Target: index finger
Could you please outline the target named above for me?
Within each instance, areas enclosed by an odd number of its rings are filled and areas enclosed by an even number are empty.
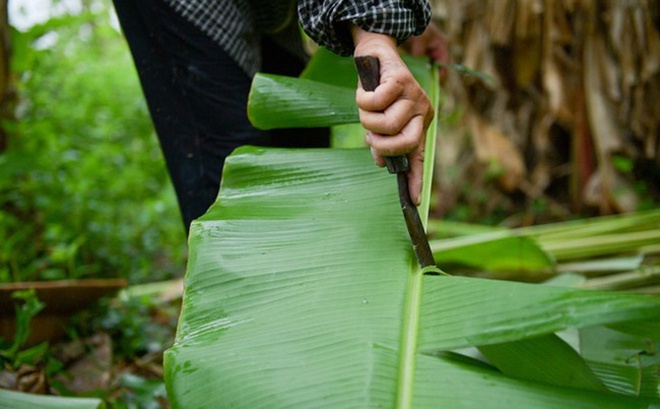
[[[365,91],[361,86],[356,89],[356,103],[359,108],[366,111],[377,112],[383,111],[393,104],[396,100],[400,98],[403,93],[403,86],[389,82],[383,82],[373,91]]]

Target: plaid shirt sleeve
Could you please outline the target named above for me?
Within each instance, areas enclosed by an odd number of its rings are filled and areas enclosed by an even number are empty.
[[[336,53],[345,56],[352,55],[354,47],[348,25],[353,24],[367,31],[372,32],[386,34],[396,38],[399,43],[411,36],[421,34],[429,23],[431,16],[431,8],[427,0],[298,0],[298,12],[301,24],[304,30],[314,41]]]

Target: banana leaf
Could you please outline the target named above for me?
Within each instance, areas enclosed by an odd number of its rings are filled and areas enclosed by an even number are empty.
[[[324,49],[320,49],[299,78],[259,73],[254,78],[248,101],[248,117],[255,127],[262,129],[333,126],[359,122],[358,111],[354,102],[357,83],[357,73],[351,58],[341,58]],[[434,75],[429,75],[429,64],[425,59],[403,57],[418,83],[427,91],[435,88]]]
[[[647,331],[642,334],[627,334],[616,329],[598,326],[580,330],[580,349],[587,362],[611,390],[621,393],[641,396],[660,397],[660,385],[658,374],[660,367],[660,357],[657,352],[660,348],[660,340],[657,331]],[[646,328],[644,326],[637,326],[637,330]]]
[[[42,409],[99,409],[106,408],[102,400],[94,398],[80,398],[38,395],[7,390],[0,389],[0,408],[23,409],[33,409],[37,408]]]
[[[255,76],[249,97],[248,116],[255,127],[262,129],[269,129],[289,127],[317,127],[344,124],[358,121],[358,112],[354,103],[355,91],[347,88],[304,79],[261,73]]]
[[[658,404],[658,400],[550,384],[542,380],[522,379],[480,362],[445,352],[465,347],[512,343],[545,336],[562,329],[656,319],[660,311],[659,298],[578,290],[441,275],[429,276],[417,266],[398,202],[395,178],[375,166],[366,149],[287,150],[246,147],[238,149],[226,162],[220,194],[214,206],[191,226],[189,263],[185,279],[184,302],[174,345],[165,354],[166,385],[172,407],[292,408],[439,407],[466,408],[646,408]],[[427,157],[421,218],[426,219],[430,189],[431,158]],[[434,128],[427,139],[427,155],[433,155]],[[585,371],[581,361],[576,373]]]
[[[648,253],[655,251],[650,246],[656,245],[660,240],[660,210],[656,209],[637,213],[598,217],[515,229],[505,229],[439,220],[432,220],[429,227],[430,233],[437,236],[444,235],[443,239],[430,240],[432,248],[437,249],[436,257],[441,257],[442,249],[460,239],[447,237],[471,235],[468,240],[478,240],[479,235],[485,239],[490,237],[515,238],[525,237],[532,238],[552,258],[562,262],[593,257],[601,257],[630,252],[645,253],[648,247]]]
[[[588,366],[586,362],[580,358],[579,354],[557,335],[553,334],[545,336],[498,344],[479,346],[479,351],[496,367],[504,374],[509,375],[515,378],[526,379],[554,385],[600,391],[608,391],[603,383]]]
[[[540,271],[553,268],[555,264],[554,257],[542,249],[533,238],[521,235],[515,235],[508,231],[503,231],[432,241],[431,246],[436,262],[442,266],[453,263],[493,271]]]
[[[374,165],[366,150],[271,150],[246,147],[239,150],[228,161],[218,202],[192,226],[184,305],[175,344],[166,354],[166,380],[172,406],[188,408],[205,407],[211,398],[220,407],[278,408],[339,407],[436,407],[438,402],[454,402],[452,407],[510,407],[566,408],[580,403],[583,407],[647,407],[653,402],[647,398],[618,397],[572,388],[562,388],[506,377],[500,373],[432,356],[436,351],[531,338],[568,328],[656,318],[660,312],[659,298],[587,291],[439,275],[423,277],[416,265],[398,205],[394,180]]]
[[[324,48],[319,48],[302,73],[301,72],[300,78],[348,88],[354,93],[357,82],[357,72],[354,64],[352,58],[344,57],[338,58],[335,54]],[[428,71],[421,73],[420,77],[428,76]]]

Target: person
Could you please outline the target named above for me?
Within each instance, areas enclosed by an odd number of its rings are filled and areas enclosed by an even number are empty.
[[[444,43],[429,25],[431,10],[426,0],[219,0],[113,0],[121,26],[130,48],[171,179],[174,185],[186,230],[194,219],[202,215],[216,199],[225,158],[237,147],[246,144],[269,146],[302,147],[329,146],[328,129],[307,129],[266,131],[254,129],[247,118],[246,107],[252,77],[259,71],[290,76],[298,76],[307,61],[297,21],[313,40],[340,55],[372,55],[380,58],[381,84],[371,93],[357,87],[356,98],[361,122],[367,131],[366,140],[378,165],[385,166],[384,155],[408,155],[411,168],[409,179],[411,197],[418,204],[421,191],[425,133],[433,117],[433,109],[428,98],[400,58],[397,46],[404,42],[413,53],[442,54]]]

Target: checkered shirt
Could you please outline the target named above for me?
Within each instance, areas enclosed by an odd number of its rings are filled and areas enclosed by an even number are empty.
[[[296,0],[164,0],[173,8],[217,43],[252,77],[261,67],[260,39],[262,35],[272,35],[276,37],[285,32],[294,25]],[[301,24],[306,33],[318,43],[341,55],[350,55],[353,51],[353,43],[346,25],[352,23],[367,31],[391,35],[400,42],[412,35],[420,34],[428,24],[431,14],[430,6],[427,0],[297,0],[297,8]],[[285,46],[300,47],[289,42],[290,37],[279,43]]]
[[[411,36],[421,34],[428,24],[431,16],[431,9],[427,0],[327,0],[321,1],[307,0],[298,2],[298,10],[301,24],[306,33],[318,43],[341,55],[347,56],[352,54],[354,49],[352,39],[346,25],[351,23],[367,31],[372,32],[386,34],[396,38],[399,43]]]

